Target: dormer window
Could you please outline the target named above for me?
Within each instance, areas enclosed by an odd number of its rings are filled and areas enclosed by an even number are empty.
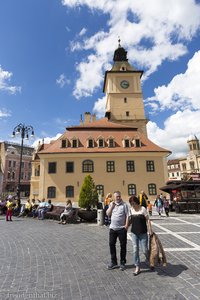
[[[130,147],[130,138],[126,137],[127,138],[124,138],[123,142],[123,146],[126,148]]]
[[[115,142],[113,138],[109,138],[108,141],[108,147],[113,148],[115,147]]]
[[[133,141],[135,147],[141,147],[141,140],[139,138],[135,138]]]
[[[61,148],[66,148],[68,145],[68,140],[66,139],[62,139],[61,142]]]
[[[73,149],[74,148],[78,148],[79,142],[78,144],[78,139],[74,138],[73,137],[71,145]]]
[[[86,146],[89,148],[93,148],[94,146],[94,140],[91,138],[90,137],[87,141],[88,145]]]
[[[104,146],[104,139],[103,138],[99,138],[98,141],[98,146],[99,148],[103,148]]]
[[[124,142],[124,146],[126,147],[130,147],[130,140],[129,139],[125,139]]]

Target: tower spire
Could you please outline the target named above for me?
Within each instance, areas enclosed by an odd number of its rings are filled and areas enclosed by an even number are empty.
[[[118,47],[115,51],[114,54],[113,61],[128,61],[127,56],[127,51],[124,51],[126,50],[122,47],[121,46],[120,41],[121,43],[120,37],[118,37]]]

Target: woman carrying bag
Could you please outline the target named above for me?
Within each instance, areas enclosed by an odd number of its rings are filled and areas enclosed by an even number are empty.
[[[135,196],[131,196],[129,200],[129,202],[131,206],[129,216],[129,225],[131,225],[131,236],[133,248],[133,262],[136,268],[133,274],[136,276],[140,273],[140,259],[139,248],[140,246],[146,258],[146,261],[150,262],[149,261],[148,240],[148,231],[150,235],[153,233],[152,230],[151,223],[149,219],[148,213],[145,207],[141,206],[139,203],[139,199]]]

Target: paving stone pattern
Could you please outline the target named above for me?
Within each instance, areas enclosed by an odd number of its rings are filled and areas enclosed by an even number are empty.
[[[13,222],[6,222],[4,216],[0,216],[1,235],[0,248],[0,300],[21,299],[91,300],[98,300],[102,299],[115,300],[152,299],[164,300],[200,299],[200,215],[171,214],[169,218],[163,216],[159,218],[154,210],[152,218],[153,229],[159,236],[166,251],[168,263],[167,267],[157,267],[155,272],[151,272],[146,264],[142,262],[142,271],[137,277],[133,277],[132,252],[132,247],[129,233],[127,260],[127,267],[124,272],[117,269],[109,271],[106,267],[110,260],[108,244],[108,227],[93,224],[82,223],[78,224],[58,225],[57,221],[49,220],[40,221],[30,218],[13,218]],[[117,246],[119,254],[119,244]],[[142,261],[144,258],[141,253]]]

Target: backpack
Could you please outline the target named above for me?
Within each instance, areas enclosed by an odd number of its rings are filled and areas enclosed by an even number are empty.
[[[142,204],[141,205],[146,208],[147,208],[147,204],[145,199],[146,198],[142,197]]]
[[[163,205],[163,203],[161,199],[159,198],[157,201],[157,205],[158,207],[162,207]]]

